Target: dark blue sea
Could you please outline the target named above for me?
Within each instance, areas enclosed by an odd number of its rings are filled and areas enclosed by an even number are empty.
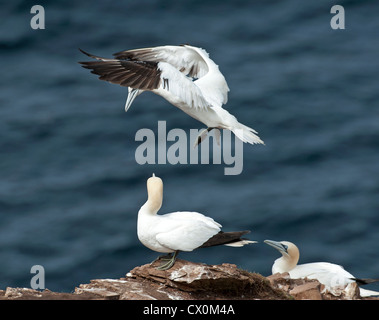
[[[217,247],[179,254],[179,258],[211,264],[233,263],[246,270],[268,275],[279,253],[262,242],[266,239],[293,241],[301,249],[300,263],[326,261],[340,264],[358,278],[379,278],[379,39],[379,2],[358,0],[334,1],[327,0],[173,1],[14,1],[2,2],[0,9],[0,84],[0,287],[30,287],[32,265],[42,265],[45,270],[45,287],[53,291],[71,292],[80,284],[99,278],[120,278],[136,266],[151,262],[158,255],[139,243],[136,232],[137,212],[146,200],[146,179],[154,173],[164,180],[164,201],[160,213],[182,210],[202,212],[221,223],[224,231],[251,230],[249,238],[260,242],[243,248]],[[138,165],[135,158],[136,147],[135,134],[141,127],[157,131],[158,121],[166,121],[167,129],[200,129],[205,126],[174,107],[161,97],[147,92],[137,98],[128,112],[123,111],[128,89],[102,81],[77,63],[88,60],[77,48],[105,57],[122,50],[170,44],[176,45],[184,43],[205,48],[224,74],[231,91],[225,108],[245,124],[257,130],[265,145],[243,145],[243,172],[238,175],[224,175],[224,164],[172,164]],[[330,9],[336,3],[345,8],[345,29],[332,30]],[[45,10],[45,30],[31,29],[31,6],[41,4]],[[370,288],[379,290],[375,283]]]

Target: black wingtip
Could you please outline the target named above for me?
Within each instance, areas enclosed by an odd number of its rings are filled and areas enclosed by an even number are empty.
[[[94,55],[89,53],[85,51],[80,48],[78,48],[82,53],[90,57],[91,58],[98,60],[106,60],[106,59],[99,56]]]
[[[356,281],[358,285],[364,285],[376,282],[379,282],[379,279],[368,279],[354,278],[350,278],[355,281]]]
[[[211,247],[212,246],[223,245],[230,244],[244,240],[249,240],[247,239],[241,238],[241,236],[250,233],[250,230],[243,230],[245,231],[225,232],[221,231],[213,236],[200,246],[199,248]]]
[[[80,48],[77,49],[82,52],[84,54],[90,57],[91,57],[91,55]],[[83,62],[79,61],[78,63],[82,65],[84,68],[86,63],[87,62]]]
[[[84,54],[90,57],[91,57],[93,56],[80,48],[78,48],[79,50],[80,51]]]

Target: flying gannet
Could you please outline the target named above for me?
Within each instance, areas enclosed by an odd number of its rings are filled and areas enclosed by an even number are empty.
[[[244,142],[252,144],[264,144],[255,130],[238,122],[238,120],[221,106],[227,102],[227,96],[229,88],[225,79],[218,66],[209,57],[208,53],[203,49],[188,45],[174,46],[162,46],[122,51],[114,54],[114,59],[104,58],[90,54],[80,49],[79,50],[96,61],[79,62],[84,68],[91,69],[93,74],[100,75],[99,79],[123,86],[128,87],[128,95],[125,106],[125,112],[129,109],[134,99],[144,91],[151,91],[160,96],[192,117],[205,124],[208,128],[201,132],[195,142],[195,146],[205,139],[208,132],[215,128],[231,130],[238,138]]]
[[[296,279],[303,278],[316,279],[326,287],[329,291],[335,287],[344,288],[350,283],[355,282],[359,285],[362,285],[378,281],[379,279],[360,279],[356,278],[339,265],[326,262],[321,262],[302,264],[298,265],[299,255],[300,255],[299,250],[295,244],[287,241],[281,241],[265,240],[264,242],[278,250],[283,256],[277,259],[276,259],[272,267],[272,274],[288,272],[291,278]],[[361,297],[378,296],[379,292],[359,288]]]
[[[157,268],[161,270],[167,270],[173,266],[179,251],[193,251],[194,249],[214,246],[219,245],[225,245],[235,247],[241,247],[247,244],[257,242],[240,238],[251,231],[221,232],[222,226],[211,218],[197,212],[182,211],[159,215],[157,213],[161,207],[163,198],[163,181],[154,175],[147,180],[147,187],[148,199],[138,212],[137,231],[138,237],[142,244],[154,251],[162,253],[169,253],[169,255],[157,258],[163,260],[162,264]],[[172,257],[170,253],[175,253]]]

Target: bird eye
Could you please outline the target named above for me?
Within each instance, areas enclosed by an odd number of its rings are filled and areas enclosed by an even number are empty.
[[[288,246],[284,244],[282,244],[282,245],[286,252],[287,252]]]

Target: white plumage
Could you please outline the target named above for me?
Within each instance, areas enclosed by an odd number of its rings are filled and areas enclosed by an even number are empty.
[[[214,128],[231,130],[241,141],[253,144],[263,144],[262,140],[257,136],[257,132],[253,129],[238,122],[238,120],[221,106],[227,103],[229,88],[225,79],[218,66],[209,58],[209,54],[203,49],[187,45],[181,46],[162,46],[124,51],[114,54],[114,59],[103,58],[81,51],[98,61],[80,62],[85,68],[92,69],[92,73],[100,75],[100,79],[128,87],[129,93],[125,105],[125,112],[129,109],[133,101],[138,95],[147,90],[159,95],[192,117],[205,124],[209,131]],[[196,144],[200,143],[205,134],[198,136]]]
[[[141,208],[138,219],[138,236],[141,242],[147,247],[154,251],[164,253],[168,253],[176,251],[191,251],[198,248],[210,238],[221,231],[221,225],[214,221],[213,219],[196,212],[175,212],[163,215],[148,216],[148,212]]]
[[[311,279],[315,279],[325,285],[326,289],[330,291],[336,288],[344,288],[349,284],[356,281],[358,282],[367,283],[378,281],[379,280],[363,279],[357,279],[350,273],[341,266],[336,264],[325,262],[319,262],[302,264],[298,265],[299,256],[300,256],[299,250],[295,244],[287,241],[280,241],[265,240],[264,242],[278,250],[283,256],[277,259],[276,259],[272,267],[272,274],[288,272],[291,278],[296,279],[302,279],[306,278]],[[363,297],[379,295],[379,292],[377,292],[360,288],[360,295]]]
[[[179,251],[191,251],[198,248],[219,245],[224,245],[236,247],[241,247],[247,244],[256,242],[239,238],[245,234],[250,232],[248,231],[224,232],[220,231],[222,226],[211,218],[197,212],[181,211],[160,215],[157,214],[162,205],[163,195],[163,181],[154,175],[147,180],[148,199],[138,212],[137,231],[138,237],[142,244],[154,251],[162,253],[170,253],[175,252],[174,258],[165,259],[169,262],[163,265],[162,270],[168,269],[174,264],[176,256]]]

